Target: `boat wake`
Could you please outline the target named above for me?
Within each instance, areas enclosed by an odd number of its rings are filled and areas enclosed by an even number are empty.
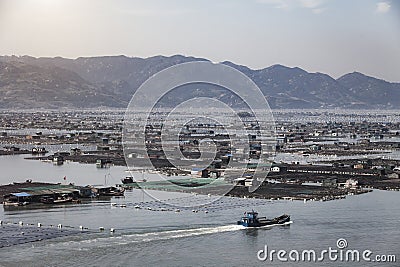
[[[210,227],[200,228],[186,229],[163,231],[144,233],[130,234],[125,234],[117,236],[101,237],[79,241],[73,241],[65,242],[63,243],[69,247],[72,247],[76,245],[81,249],[85,247],[86,245],[90,246],[94,245],[98,247],[106,247],[118,245],[124,245],[133,243],[148,242],[162,240],[167,240],[181,238],[191,237],[195,236],[215,234],[219,233],[230,232],[245,229],[245,227],[240,225],[227,225],[225,226]]]
[[[213,234],[227,232],[235,231],[240,230],[245,228],[239,225],[228,225],[226,226],[211,227],[203,228],[186,229],[178,230],[164,231],[160,232],[156,232],[141,234],[128,235],[124,237],[134,238],[138,238],[142,241],[146,242],[156,240],[170,239],[177,238],[181,238],[195,236]]]

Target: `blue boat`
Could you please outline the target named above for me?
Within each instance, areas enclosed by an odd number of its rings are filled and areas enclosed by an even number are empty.
[[[258,213],[253,210],[250,212],[245,212],[244,216],[242,217],[240,221],[237,222],[238,225],[241,225],[247,227],[260,227],[272,225],[283,225],[290,222],[290,215],[288,215],[284,214],[278,217],[272,219],[268,219],[265,217],[258,217]]]

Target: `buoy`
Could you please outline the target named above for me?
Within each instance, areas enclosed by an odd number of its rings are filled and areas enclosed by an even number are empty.
[[[0,220],[0,225],[3,225],[3,221]]]
[[[106,229],[103,227],[99,227],[100,232],[101,231],[104,231]]]
[[[78,227],[80,228],[78,229],[83,230],[83,226],[82,225]]]
[[[206,213],[208,213],[207,209],[205,212]]]
[[[42,225],[41,223],[38,223],[37,226],[38,227],[40,228]]]
[[[24,235],[24,232],[21,232],[21,235]]]
[[[62,228],[62,224],[58,224],[57,226],[58,228]]]
[[[114,227],[113,229],[112,227],[110,230],[111,233],[114,233],[115,231]]]
[[[20,220],[18,224],[21,226],[23,225],[23,222],[21,221]]]

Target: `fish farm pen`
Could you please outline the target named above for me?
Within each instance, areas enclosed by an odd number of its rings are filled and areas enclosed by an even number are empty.
[[[180,191],[184,192],[191,191],[191,189],[196,189],[201,188],[205,189],[210,188],[224,186],[228,186],[232,187],[232,184],[227,182],[223,179],[203,178],[190,178],[188,179],[171,179],[160,181],[150,181],[130,184],[126,184],[123,186],[129,187],[145,189],[154,190],[160,190],[180,192]]]
[[[25,224],[21,222],[18,223],[4,222],[1,221],[0,226],[0,248],[23,244],[45,240],[63,237],[80,234],[88,233],[90,232],[86,230],[68,229],[64,229],[58,226],[46,227],[42,227],[41,225]]]
[[[273,201],[264,199],[246,199],[233,197],[219,196],[192,195],[183,197],[166,199],[162,201],[156,200],[152,201],[138,202],[111,203],[112,206],[118,207],[140,209],[145,209],[151,211],[171,211],[178,212],[182,211],[201,212],[218,212],[224,210],[239,208],[249,208],[253,207],[273,204]]]

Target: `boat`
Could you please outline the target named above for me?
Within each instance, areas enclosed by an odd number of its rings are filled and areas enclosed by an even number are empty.
[[[71,197],[66,197],[68,198],[63,198],[55,199],[53,203],[55,204],[68,203],[73,201],[73,198]]]
[[[133,178],[132,176],[128,176],[126,177],[121,179],[121,182],[124,184],[133,184],[134,182]]]
[[[120,196],[124,196],[124,190],[118,190],[116,191],[111,191],[103,193],[100,196],[114,197],[113,196],[117,197]]]
[[[253,210],[250,212],[245,212],[244,216],[242,217],[240,221],[237,222],[238,225],[241,225],[247,227],[260,227],[274,225],[283,225],[290,222],[290,215],[284,214],[278,217],[272,219],[268,219],[265,217],[258,217],[258,213]]]
[[[73,201],[73,198],[71,197],[63,197],[54,199],[53,197],[45,196],[40,199],[40,201],[41,203],[46,204],[61,204],[71,202]]]
[[[118,196],[124,196],[125,189],[123,188],[109,187],[105,189],[107,190],[98,191],[98,196],[105,196],[109,197]]]
[[[30,204],[31,203],[24,201],[26,202],[20,202],[8,201],[4,201],[3,204],[3,206],[8,206],[12,207],[23,206]]]
[[[138,182],[146,182],[147,180],[143,178],[142,180],[138,180],[136,181],[132,176],[128,176],[126,177],[121,179],[121,182],[124,184],[136,184]]]
[[[13,193],[4,196],[3,206],[9,206],[13,207],[20,206],[24,206],[30,204],[31,200],[31,196],[29,193],[23,192],[19,192],[17,193]]]

